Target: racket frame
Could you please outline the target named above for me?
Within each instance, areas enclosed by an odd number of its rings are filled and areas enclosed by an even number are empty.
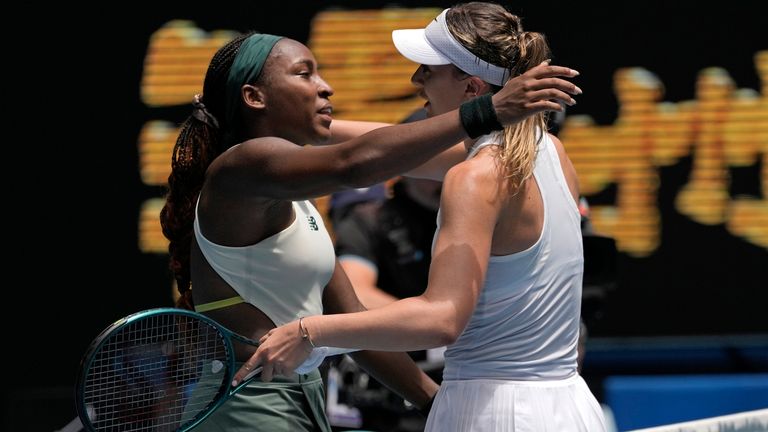
[[[261,367],[257,368],[242,380],[236,387],[232,388],[231,382],[237,370],[233,340],[254,346],[259,346],[257,342],[232,331],[210,318],[197,312],[184,309],[167,307],[143,310],[121,318],[104,329],[91,343],[81,361],[76,386],[76,406],[78,415],[85,429],[90,432],[95,432],[91,419],[94,414],[98,419],[98,412],[94,412],[93,408],[86,405],[85,400],[85,388],[87,377],[97,353],[99,353],[103,345],[109,341],[114,334],[118,333],[126,327],[137,322],[151,317],[164,315],[181,316],[202,321],[214,328],[223,335],[224,348],[226,352],[227,364],[227,373],[226,379],[219,391],[210,404],[190,422],[177,429],[177,432],[188,431],[202,422],[224,403],[230,397],[248,384],[259,375]]]

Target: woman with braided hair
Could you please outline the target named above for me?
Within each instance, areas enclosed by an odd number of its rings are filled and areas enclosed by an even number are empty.
[[[308,48],[295,40],[254,32],[234,39],[215,53],[205,77],[202,95],[195,98],[193,114],[183,124],[174,150],[167,199],[161,214],[162,231],[170,241],[171,264],[181,295],[179,304],[206,314],[236,332],[257,340],[273,328],[294,321],[303,316],[364,310],[335,258],[332,242],[311,199],[347,188],[368,186],[408,170],[434,170],[428,166],[416,169],[431,157],[466,138],[468,129],[494,130],[545,110],[559,110],[559,102],[571,103],[575,85],[559,77],[575,77],[576,71],[546,64],[508,84],[491,99],[453,111],[413,124],[390,126],[368,123],[344,122],[332,122],[331,87],[320,77],[314,56]],[[261,430],[277,431],[330,430],[324,410],[321,380],[318,371],[299,375],[275,363],[264,376],[264,382],[254,380],[200,425],[198,430],[230,431]],[[425,406],[438,388],[404,353],[358,353],[353,358],[375,376],[418,407]],[[252,352],[240,352],[239,361],[245,361]]]
[[[393,351],[410,351],[447,345],[443,378],[427,420],[426,431],[526,431],[574,431],[597,432],[605,430],[601,408],[577,370],[577,358],[583,262],[576,172],[557,137],[547,134],[544,114],[537,113],[514,125],[465,140],[465,160],[450,168],[444,179],[428,284],[425,293],[364,312],[304,317],[267,332],[255,354],[245,363],[246,367],[263,366],[265,372],[290,370],[307,356],[305,345]],[[497,4],[473,2],[446,9],[424,29],[393,31],[394,44],[406,58],[421,64],[411,79],[426,100],[427,117],[434,119],[482,95],[496,94],[508,80],[523,76],[551,55],[543,34],[524,31],[519,18]],[[237,382],[243,375],[243,368],[234,376]]]

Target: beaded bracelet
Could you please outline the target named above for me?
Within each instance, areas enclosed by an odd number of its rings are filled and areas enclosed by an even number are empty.
[[[492,101],[492,97],[491,93],[487,93],[460,104],[459,112],[462,125],[470,138],[476,138],[492,131],[504,129],[498,120]]]
[[[312,347],[313,348],[317,348],[316,347],[303,323],[303,321],[304,317],[300,317],[299,320],[299,327],[301,338],[309,342]]]

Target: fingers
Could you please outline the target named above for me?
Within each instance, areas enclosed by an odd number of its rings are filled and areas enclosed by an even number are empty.
[[[307,357],[312,352],[305,349],[306,341],[297,330],[298,327],[295,322],[270,330],[260,338],[257,350],[250,358],[237,372],[233,378],[233,385],[237,385],[247,378],[248,371],[258,367],[261,371],[261,380],[265,382],[272,381],[276,375],[290,375]]]
[[[568,79],[579,75],[578,71],[566,67],[549,65],[549,61],[545,61],[521,75],[509,80],[502,89],[493,96],[494,106],[499,122],[506,125],[515,123],[530,115],[544,111],[563,111],[565,106],[571,106],[576,104],[576,100],[571,96],[582,95],[582,90]]]
[[[545,78],[541,79],[533,79],[525,83],[527,91],[535,91],[545,89],[557,90],[560,92],[568,93],[572,95],[579,95],[583,93],[579,87],[568,81],[558,78]]]
[[[547,87],[541,90],[532,91],[528,93],[528,98],[529,104],[543,100],[549,100],[556,103],[563,103],[569,106],[575,105],[577,101],[570,96],[570,95],[563,91],[556,89]]]
[[[265,362],[262,369],[261,374],[261,380],[264,382],[268,382],[272,381],[275,376],[280,375],[287,375],[284,370],[283,366],[278,362]]]
[[[257,355],[254,355],[236,372],[231,383],[232,387],[236,387],[240,383],[250,378],[255,375],[260,373],[262,382],[269,382],[277,375],[286,375],[285,368],[279,361],[268,361],[266,360],[259,366]]]
[[[552,66],[546,61],[531,69],[519,77],[521,81],[523,89],[529,92],[546,89],[555,89],[571,95],[579,95],[583,93],[581,89],[573,83],[565,79],[558,77],[567,77],[572,78],[579,75],[579,72],[573,69],[561,66]],[[575,104],[575,100],[569,97],[565,97],[560,93],[553,93],[552,97],[570,105]],[[532,94],[527,97],[531,100]]]
[[[248,379],[252,376],[261,372],[263,377],[264,372],[260,366],[258,365],[258,361],[255,355],[246,362],[243,365],[234,375],[233,380],[231,384],[233,387],[238,385],[241,382]]]
[[[527,71],[524,75],[529,75],[535,78],[541,78],[561,76],[573,78],[580,74],[577,70],[562,66],[550,65],[549,60],[547,60]]]
[[[543,100],[536,102],[530,103],[527,107],[528,113],[534,113],[546,111],[563,111],[564,109],[562,105],[556,102],[549,100]]]
[[[269,363],[263,366],[263,369],[261,375],[261,380],[264,382],[269,382],[274,378],[275,372],[273,364]]]

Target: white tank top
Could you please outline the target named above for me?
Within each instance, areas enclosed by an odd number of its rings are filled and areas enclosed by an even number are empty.
[[[265,314],[278,326],[295,320],[303,316],[323,314],[322,297],[324,288],[330,279],[335,267],[335,255],[332,242],[319,213],[309,201],[292,202],[296,218],[287,228],[253,245],[241,247],[231,247],[215,244],[204,237],[200,230],[197,214],[194,223],[194,231],[200,250],[211,267],[248,303],[252,304]]]
[[[470,321],[456,342],[448,348],[445,354],[444,380],[470,379],[547,380],[568,378],[576,373],[576,367],[583,270],[583,254],[579,212],[566,182],[554,144],[547,133],[539,145],[534,167],[534,176],[539,187],[544,205],[544,220],[541,235],[534,245],[524,251],[504,256],[491,256],[484,285]],[[496,133],[479,139],[467,158],[473,157],[481,147],[498,143],[501,138]]]

